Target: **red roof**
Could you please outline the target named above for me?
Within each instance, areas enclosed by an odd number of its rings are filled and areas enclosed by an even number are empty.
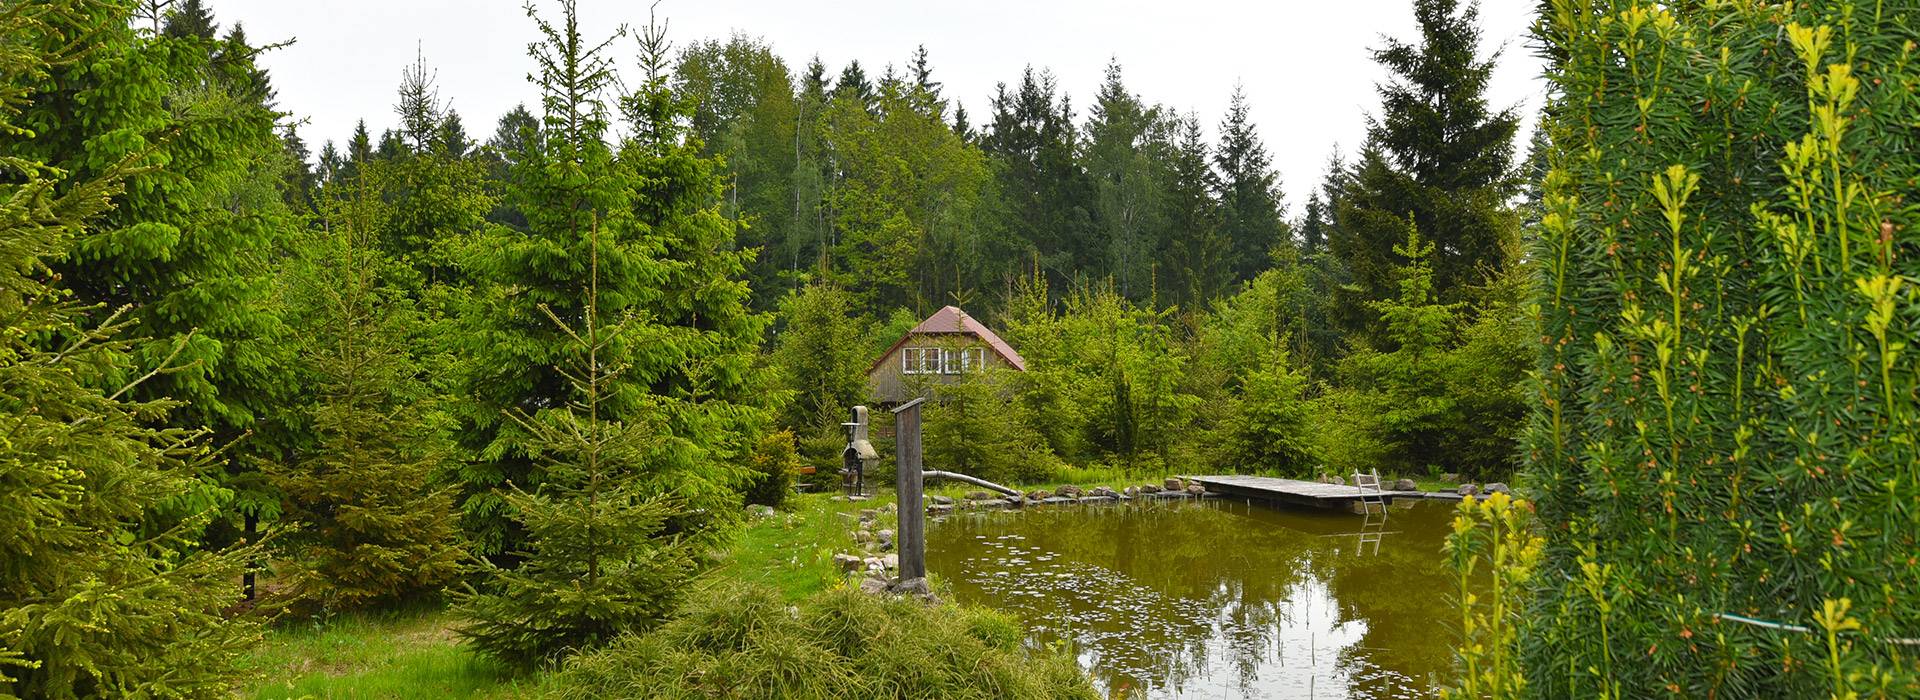
[[[1025,361],[1014,349],[996,334],[962,310],[954,306],[946,306],[917,325],[873,362],[868,369],[869,374],[879,367],[882,363],[911,338],[922,335],[970,335],[980,339],[1013,368],[1020,371],[1026,371]]]

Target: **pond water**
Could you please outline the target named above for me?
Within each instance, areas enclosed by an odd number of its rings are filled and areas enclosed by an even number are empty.
[[[1452,512],[1447,501],[1422,502],[1369,518],[1344,512],[1271,506],[1231,498],[1035,508],[1024,511],[956,514],[929,524],[928,568],[949,583],[959,601],[994,607],[1022,617],[1039,642],[1066,644],[1110,696],[1155,698],[1421,698],[1434,696],[1437,680],[1448,676],[1454,632],[1453,579],[1440,550]]]

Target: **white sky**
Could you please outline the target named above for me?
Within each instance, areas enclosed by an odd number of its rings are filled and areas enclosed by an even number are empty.
[[[1298,214],[1336,143],[1350,155],[1364,136],[1364,115],[1378,108],[1374,86],[1384,75],[1368,56],[1383,34],[1415,39],[1410,0],[1267,1],[1189,0],[1155,3],[1132,0],[960,0],[947,2],[742,0],[662,0],[658,8],[676,45],[741,32],[767,40],[797,74],[816,53],[835,75],[847,60],[859,59],[875,79],[889,62],[903,66],[916,45],[924,44],[947,99],[963,101],[974,125],[984,122],[995,82],[1016,83],[1024,65],[1053,69],[1082,122],[1110,58],[1119,58],[1129,87],[1148,101],[1198,113],[1211,134],[1237,81],[1244,83],[1257,124],[1283,181],[1290,213]],[[438,73],[439,94],[459,110],[473,138],[485,140],[499,115],[519,102],[534,103],[536,93],[524,78],[532,66],[525,49],[536,33],[519,0],[208,0],[223,28],[241,20],[255,44],[296,38],[297,42],[263,57],[278,90],[281,106],[308,122],[301,131],[316,153],[325,140],[345,141],[357,119],[366,118],[375,136],[395,122],[391,106],[400,74],[419,48]],[[1540,66],[1526,46],[1534,0],[1482,0],[1483,49],[1503,49],[1490,93],[1493,106],[1517,105],[1529,124],[1543,94]],[[645,25],[648,3],[643,0],[580,0],[587,35],[601,37],[620,24]],[[635,76],[631,42],[621,43],[622,67]],[[556,3],[538,0],[549,17]]]

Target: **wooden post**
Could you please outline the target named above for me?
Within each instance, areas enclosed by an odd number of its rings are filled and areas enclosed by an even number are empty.
[[[896,538],[899,556],[899,575],[902,582],[926,577],[925,557],[922,448],[920,407],[925,398],[908,401],[894,410],[896,421],[896,456],[897,470],[896,487],[898,520]]]

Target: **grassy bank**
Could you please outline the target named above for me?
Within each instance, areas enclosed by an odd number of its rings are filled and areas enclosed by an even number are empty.
[[[492,699],[521,697],[538,691],[549,682],[550,673],[516,677],[464,647],[453,630],[459,621],[444,608],[430,607],[384,613],[341,616],[322,621],[287,622],[274,626],[246,663],[260,680],[238,696],[263,700],[306,697],[367,699],[412,698]],[[827,589],[841,579],[830,563],[832,554],[850,547],[849,519],[865,508],[880,508],[892,502],[890,489],[866,502],[848,502],[823,494],[799,494],[774,516],[747,521],[715,570],[700,585],[714,585],[730,579],[758,583],[777,588],[790,601]]]

